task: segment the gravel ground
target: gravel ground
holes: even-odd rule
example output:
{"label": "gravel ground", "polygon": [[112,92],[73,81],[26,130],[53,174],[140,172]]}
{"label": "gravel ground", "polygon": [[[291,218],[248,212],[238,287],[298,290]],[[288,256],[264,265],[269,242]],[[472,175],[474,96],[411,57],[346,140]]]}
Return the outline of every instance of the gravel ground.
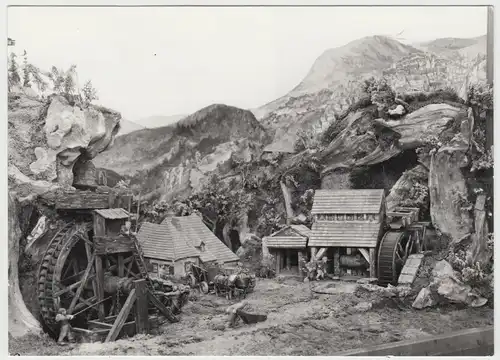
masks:
{"label": "gravel ground", "polygon": [[109,343],[78,344],[59,347],[46,339],[25,341],[9,340],[10,354],[33,355],[227,355],[333,355],[339,351],[438,334],[469,328],[493,325],[493,309],[485,307],[477,309],[454,307],[450,306],[418,311],[408,306],[402,307],[391,301],[374,302],[372,293],[369,298],[354,291],[355,283],[322,283],[321,286],[333,289],[332,294],[325,295],[313,293],[308,283],[302,283],[291,279],[280,283],[273,280],[259,280],[254,292],[247,297],[249,309],[268,314],[267,321],[251,325],[240,323],[234,328],[225,329],[227,315],[224,310],[237,300],[230,301],[210,295],[205,295],[185,305],[180,323],[164,325],[161,335],[142,335]]}

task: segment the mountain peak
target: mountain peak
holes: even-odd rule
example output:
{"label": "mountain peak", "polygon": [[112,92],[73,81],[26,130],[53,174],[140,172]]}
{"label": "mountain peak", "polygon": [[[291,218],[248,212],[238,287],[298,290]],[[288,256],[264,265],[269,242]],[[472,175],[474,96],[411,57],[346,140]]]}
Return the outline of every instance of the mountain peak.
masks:
{"label": "mountain peak", "polygon": [[343,46],[326,50],[322,55],[318,57],[308,74],[300,84],[292,91],[292,95],[315,92],[321,89],[330,88],[340,82],[344,82],[348,78],[353,77],[373,71],[380,70],[386,68],[388,64],[396,61],[410,54],[422,51],[411,46],[403,44],[392,38],[381,35],[374,35],[361,38],[350,42]]}

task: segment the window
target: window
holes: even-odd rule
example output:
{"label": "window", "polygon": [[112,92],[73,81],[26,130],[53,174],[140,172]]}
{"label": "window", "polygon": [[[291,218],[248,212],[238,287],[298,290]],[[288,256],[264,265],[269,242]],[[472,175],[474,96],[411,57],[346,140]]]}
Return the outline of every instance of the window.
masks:
{"label": "window", "polygon": [[158,272],[158,265],[157,263],[153,263],[152,266],[152,273],[157,274]]}

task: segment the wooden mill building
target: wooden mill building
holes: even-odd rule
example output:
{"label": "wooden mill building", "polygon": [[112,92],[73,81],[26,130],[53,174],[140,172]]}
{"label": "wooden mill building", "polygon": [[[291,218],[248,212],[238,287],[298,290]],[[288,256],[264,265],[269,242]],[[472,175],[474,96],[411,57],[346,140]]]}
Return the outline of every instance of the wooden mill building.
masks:
{"label": "wooden mill building", "polygon": [[276,273],[278,274],[285,270],[291,273],[300,273],[300,265],[301,259],[307,260],[307,242],[311,235],[311,230],[303,225],[290,225],[268,236],[263,238],[271,255],[275,256],[276,262]]}
{"label": "wooden mill building", "polygon": [[311,212],[314,218],[309,245],[311,249],[311,255],[320,258],[326,256],[329,261],[327,272],[332,273],[336,276],[347,275],[355,275],[357,264],[366,264],[372,279],[376,277],[375,263],[377,243],[382,234],[385,210],[385,201],[384,190],[377,190],[368,189],[352,190],[316,190],[313,205]]}

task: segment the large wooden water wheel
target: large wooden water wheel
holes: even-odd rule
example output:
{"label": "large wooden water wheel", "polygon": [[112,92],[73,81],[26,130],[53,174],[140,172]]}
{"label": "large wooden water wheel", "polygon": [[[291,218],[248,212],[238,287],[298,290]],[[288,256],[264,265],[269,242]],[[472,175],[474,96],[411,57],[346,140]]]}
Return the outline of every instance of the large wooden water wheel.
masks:
{"label": "large wooden water wheel", "polygon": [[[92,222],[82,222],[80,223],[68,223],[61,228],[50,241],[38,271],[38,298],[42,320],[51,332],[56,333],[58,328],[55,319],[58,309],[62,307],[72,314],[76,314],[87,307],[88,310],[76,316],[74,322],[77,327],[87,327],[87,320],[91,318],[97,318],[97,283],[95,277],[95,253],[92,238]],[[133,281],[140,278],[134,258],[131,254],[113,254],[105,257],[103,267],[105,269],[104,286],[105,297],[103,302],[106,316],[115,315],[119,312],[120,306],[126,297],[127,292],[132,288]]]}
{"label": "large wooden water wheel", "polygon": [[397,285],[398,279],[404,265],[408,257],[413,252],[413,243],[412,232],[403,230],[399,231],[393,230],[389,230],[384,235],[379,245],[377,264],[378,281],[380,285],[385,286],[389,284],[393,285]]}

